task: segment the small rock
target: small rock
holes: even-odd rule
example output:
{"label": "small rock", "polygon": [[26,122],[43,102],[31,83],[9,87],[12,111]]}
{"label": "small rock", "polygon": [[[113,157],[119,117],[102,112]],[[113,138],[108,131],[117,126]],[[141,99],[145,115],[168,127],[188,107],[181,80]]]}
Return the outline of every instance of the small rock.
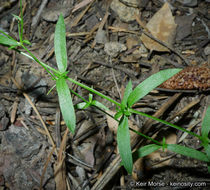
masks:
{"label": "small rock", "polygon": [[126,50],[127,49],[125,45],[118,42],[107,42],[105,45],[104,50],[109,56],[113,57],[117,57],[119,54],[120,53]]}
{"label": "small rock", "polygon": [[[0,185],[1,183],[1,175],[5,176],[2,183],[8,184],[6,185],[10,187],[9,189],[23,189],[25,190],[34,189],[34,187],[39,185],[40,177],[45,166],[45,160],[47,160],[48,154],[47,150],[48,144],[44,141],[34,135],[33,129],[29,130],[23,127],[18,127],[12,124],[7,130],[0,133],[0,137],[1,141],[0,146]],[[53,173],[51,163],[49,163],[44,178],[43,184],[45,184],[46,189],[55,190],[55,183],[53,177],[52,179]]]}
{"label": "small rock", "polygon": [[96,15],[92,15],[85,20],[85,24],[86,26],[88,31],[92,29],[99,21]]}
{"label": "small rock", "polygon": [[210,46],[206,46],[204,50],[204,54],[207,56],[210,55]]}
{"label": "small rock", "polygon": [[197,2],[198,4],[197,0],[177,0],[183,5],[189,7],[193,7],[197,6]]}
{"label": "small rock", "polygon": [[0,131],[2,131],[6,130],[7,126],[8,126],[9,120],[6,115],[5,109],[3,105],[3,104],[0,103]]}
{"label": "small rock", "polygon": [[[32,111],[32,107],[30,103],[29,103],[27,99],[25,99],[24,105],[24,109],[23,109],[26,115],[29,116],[30,115]],[[30,97],[31,100],[34,104],[34,98],[32,97]]]}
{"label": "small rock", "polygon": [[111,4],[111,9],[115,12],[116,12],[120,19],[121,20],[125,22],[129,22],[135,20],[134,14],[139,14],[139,10],[136,8],[127,6],[119,1],[120,0],[113,0]]}
{"label": "small rock", "polygon": [[96,39],[96,43],[103,44],[105,44],[108,40],[107,39],[105,30],[98,30],[96,34],[95,41]]}
{"label": "small rock", "polygon": [[[26,90],[29,95],[35,98],[37,98],[45,94],[46,94],[46,89],[47,85],[45,80],[41,79],[39,81],[39,78],[35,75],[33,75],[33,74],[29,72],[25,72],[21,77],[21,80],[24,85],[25,90]],[[32,86],[33,85],[35,86]]]}
{"label": "small rock", "polygon": [[[22,74],[21,79],[22,84],[24,84],[24,88],[30,97],[30,98],[33,103],[36,99],[37,98],[42,96],[46,94],[46,89],[47,85],[45,80],[44,79],[40,79],[35,75],[29,72],[26,72]],[[25,98],[24,110],[25,114],[30,115],[32,108],[28,101]]]}
{"label": "small rock", "polygon": [[7,127],[9,123],[9,119],[5,116],[0,120],[0,131],[6,130]]}
{"label": "small rock", "polygon": [[72,9],[65,7],[57,7],[54,9],[50,9],[44,10],[46,11],[42,14],[42,18],[46,21],[51,22],[56,22],[58,19],[60,14],[62,13],[62,14],[64,18],[68,16],[70,14],[70,10]]}

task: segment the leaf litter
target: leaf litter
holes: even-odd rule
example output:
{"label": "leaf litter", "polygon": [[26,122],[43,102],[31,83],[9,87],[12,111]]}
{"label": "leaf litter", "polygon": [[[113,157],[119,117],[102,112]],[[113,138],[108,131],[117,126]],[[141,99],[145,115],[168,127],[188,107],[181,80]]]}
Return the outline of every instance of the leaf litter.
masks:
{"label": "leaf litter", "polygon": [[[120,101],[113,75],[120,87],[124,87],[133,72],[132,79],[135,86],[155,72],[167,68],[182,68],[186,66],[176,54],[158,42],[147,37],[141,32],[144,28],[136,23],[134,13],[141,14],[141,19],[148,31],[156,38],[181,53],[187,50],[194,53],[183,55],[193,66],[205,68],[205,75],[207,79],[205,85],[208,85],[209,54],[203,55],[208,50],[205,42],[208,37],[206,30],[209,26],[206,2],[204,1],[194,5],[192,9],[194,13],[202,22],[189,16],[190,12],[182,2],[169,3],[164,4],[159,1],[140,2],[136,5],[135,1],[123,0],[117,2],[129,11],[124,13],[119,7],[110,6],[109,1],[90,1],[84,0],[79,3],[70,1],[70,6],[62,5],[58,6],[53,2],[48,2],[45,12],[53,10],[49,7],[62,7],[61,12],[65,13],[65,18],[67,33],[67,44],[68,56],[73,55],[74,59],[68,59],[70,75],[106,94]],[[119,172],[120,161],[117,154],[115,136],[111,129],[113,125],[102,113],[93,108],[77,111],[77,128],[83,129],[81,133],[79,131],[73,136],[69,134],[65,135],[66,128],[61,118],[60,132],[63,142],[59,159],[55,155],[51,156],[52,147],[45,136],[45,133],[40,126],[40,122],[33,110],[27,117],[24,105],[26,100],[20,95],[18,105],[18,110],[13,124],[6,123],[0,133],[1,145],[0,152],[3,160],[0,169],[0,174],[4,179],[0,186],[14,187],[21,189],[30,189],[40,185],[40,177],[44,173],[43,184],[51,189],[80,188],[103,189],[105,183],[109,189],[120,186],[127,186],[132,178],[126,174],[122,175]],[[178,122],[187,127],[189,123],[194,126],[191,130],[197,133],[200,129],[199,122],[195,127],[193,122],[201,119],[208,101],[208,94],[199,91],[205,87],[198,85],[198,93],[179,95],[167,110],[163,108],[173,96],[174,92],[153,91],[134,106],[140,111],[144,110],[150,114],[158,113],[159,117],[168,118],[173,118],[174,122]],[[151,163],[155,166],[160,158],[167,159],[168,155],[161,153],[157,159],[152,154],[150,163],[148,157],[136,163],[134,170],[133,177],[138,181],[144,178],[146,182],[150,180],[160,182],[181,181],[179,180],[191,181],[199,179],[205,181],[207,177],[199,176],[199,171],[203,176],[207,176],[204,163],[177,155],[169,159],[171,164],[167,163],[159,168],[151,167]],[[40,68],[35,64],[19,55],[15,55],[17,61],[13,61],[11,53],[0,47],[0,62],[1,72],[0,101],[4,108],[1,119],[6,117],[9,121],[11,106],[19,92],[8,77],[8,71],[11,71],[21,85],[25,82],[20,80],[22,74],[30,71],[37,77],[41,77],[50,90],[54,84],[44,72],[39,72]],[[27,3],[24,21],[28,24],[25,29],[33,44],[31,48],[37,54],[41,53],[47,63],[55,66],[55,58],[52,52],[53,46],[52,37],[55,25],[56,14],[49,20],[44,18],[44,12],[36,27],[30,32],[31,19],[39,9],[42,4],[38,1],[32,4],[33,11]],[[55,132],[55,110],[58,105],[56,92],[52,91],[50,95],[35,99],[34,103],[42,116],[47,122],[48,127],[54,138],[60,134]],[[135,116],[132,120],[136,130],[146,128],[151,136],[155,133],[159,136],[165,131],[170,132],[166,127],[153,122],[150,127],[145,125],[145,118]],[[17,34],[17,29],[11,19],[7,14],[14,10],[8,8],[0,16],[0,21],[8,32],[10,27],[13,33]],[[188,136],[171,131],[177,141],[182,137],[182,142],[189,146],[199,148],[196,140]],[[110,46],[118,53],[110,57],[104,50],[104,45],[108,42],[122,44],[126,47],[122,51],[113,46]],[[189,22],[187,29],[174,19],[179,16],[188,16]],[[21,148],[25,156],[20,158],[16,150],[27,142],[28,151]],[[121,182],[109,183],[117,172],[121,177]],[[135,134],[131,131],[132,145],[141,143],[141,139],[136,140]],[[110,13],[101,30],[98,28],[107,11]],[[73,88],[86,97],[88,92],[73,85]],[[20,180],[27,181],[32,176],[32,183],[25,186]],[[193,167],[195,175],[185,170],[186,167]],[[201,100],[194,106],[186,107],[198,99]],[[67,23],[72,23],[74,19],[78,22],[73,27]],[[183,35],[178,37],[174,40],[179,31],[183,31]],[[94,23],[87,19],[94,15]],[[48,159],[47,172],[43,171]],[[195,71],[185,68],[188,74]],[[157,61],[156,56],[160,56],[163,61]],[[73,102],[78,103],[78,99],[73,96]],[[112,105],[102,100],[110,109]],[[198,70],[196,77],[203,77]],[[19,168],[15,167],[15,163],[21,163]],[[9,180],[14,176],[16,172],[15,181]],[[59,171],[58,176],[54,175],[54,171]],[[5,5],[1,4],[2,10],[5,10]],[[96,43],[93,47],[93,39],[96,39]],[[189,84],[196,82],[189,79]],[[180,110],[185,110],[177,116]],[[46,103],[44,107],[39,103]],[[149,167],[145,168],[145,161]],[[28,176],[19,180],[21,176]],[[100,101],[99,97],[93,97]],[[30,152],[31,146],[34,152]],[[77,167],[83,167],[84,171]],[[53,181],[47,181],[50,177]],[[41,142],[43,147],[39,148]],[[10,6],[15,7],[15,3]],[[171,10],[171,6],[176,9]],[[184,72],[179,75],[184,76]]]}

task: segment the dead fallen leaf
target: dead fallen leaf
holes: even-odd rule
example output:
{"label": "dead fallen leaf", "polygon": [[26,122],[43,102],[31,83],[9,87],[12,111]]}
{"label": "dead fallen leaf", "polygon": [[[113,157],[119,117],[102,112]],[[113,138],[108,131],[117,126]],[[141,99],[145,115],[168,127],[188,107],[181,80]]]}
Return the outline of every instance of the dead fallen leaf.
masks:
{"label": "dead fallen leaf", "polygon": [[[147,156],[146,159],[148,162],[152,162],[153,163],[157,162],[157,159],[159,163],[153,167],[161,167],[169,165],[170,161],[171,161],[170,159],[166,160],[165,159],[168,157],[166,156],[161,156],[162,153],[165,153],[168,151],[166,149],[165,152],[162,151],[164,150],[160,149],[156,151]],[[175,144],[177,141],[177,135],[175,134],[171,134],[167,136],[166,139],[166,143],[169,144]],[[164,159],[166,161],[163,161]]]}
{"label": "dead fallen leaf", "polygon": [[129,50],[135,46],[139,44],[140,44],[140,42],[137,37],[128,37],[126,40],[126,45],[128,50]]}
{"label": "dead fallen leaf", "polygon": [[[145,157],[137,159],[135,163],[134,164],[133,169],[132,176],[134,180],[138,181],[142,171],[143,171],[145,167],[144,164],[146,163],[149,167],[150,168],[157,168],[167,166],[169,165],[171,160],[170,157],[164,156],[162,156],[162,154],[167,155],[167,151],[166,149],[164,153],[162,149],[160,149],[152,153]],[[175,144],[177,140],[177,135],[175,134],[171,134],[166,137],[166,143],[171,144]],[[150,164],[155,164],[155,165],[153,166]],[[168,158],[170,159],[167,159]],[[156,164],[155,163],[158,163]]]}
{"label": "dead fallen leaf", "polygon": [[[116,135],[117,133],[118,122],[112,118],[110,116],[106,115],[107,121],[108,126],[111,131]],[[114,116],[115,112],[113,111],[107,111],[109,114]]]}
{"label": "dead fallen leaf", "polygon": [[176,24],[177,24],[177,28],[176,39],[178,41],[183,39],[191,34],[192,24],[193,21],[196,16],[195,14],[190,14],[192,15],[177,16],[175,20]]}
{"label": "dead fallen leaf", "polygon": [[56,171],[54,175],[55,175],[54,177],[56,184],[56,189],[61,190],[65,190],[67,189],[66,184],[66,176],[65,171],[66,169],[64,159],[62,161],[58,163],[58,161],[54,166],[54,170]]}
{"label": "dead fallen leaf", "polygon": [[[174,18],[172,15],[171,10],[168,3],[165,3],[161,9],[153,16],[147,24],[146,27],[153,36],[160,40],[164,42],[169,46],[172,47],[172,46],[174,39],[177,25],[175,23]],[[148,49],[152,50],[161,51],[161,52],[165,51],[169,52],[170,50],[157,42],[148,37],[144,34],[142,34],[141,39],[144,44]]]}
{"label": "dead fallen leaf", "polygon": [[97,141],[97,137],[96,136],[92,136],[92,137],[87,138],[79,147],[81,154],[82,156],[83,154],[84,162],[92,166],[94,166],[95,162],[94,151]]}
{"label": "dead fallen leaf", "polygon": [[[107,123],[110,130],[116,135],[117,133],[118,126],[118,122],[112,118],[110,116],[106,115],[107,119]],[[133,130],[139,131],[139,130],[138,126],[134,125],[134,124],[130,119],[128,122],[130,128],[135,129]],[[137,134],[133,132],[130,132],[130,138],[133,139],[135,138]],[[116,113],[117,112],[111,111],[107,111],[109,114],[114,116]]]}

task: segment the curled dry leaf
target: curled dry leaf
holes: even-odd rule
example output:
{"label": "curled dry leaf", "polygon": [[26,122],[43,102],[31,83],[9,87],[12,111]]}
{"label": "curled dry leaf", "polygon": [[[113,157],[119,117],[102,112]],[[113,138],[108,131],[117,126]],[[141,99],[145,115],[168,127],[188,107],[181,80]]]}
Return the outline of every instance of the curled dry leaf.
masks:
{"label": "curled dry leaf", "polygon": [[190,66],[192,67],[187,67],[169,79],[159,86],[161,88],[172,89],[179,90],[177,89],[190,90],[196,89],[199,90],[205,90],[210,88],[210,69],[206,67]]}

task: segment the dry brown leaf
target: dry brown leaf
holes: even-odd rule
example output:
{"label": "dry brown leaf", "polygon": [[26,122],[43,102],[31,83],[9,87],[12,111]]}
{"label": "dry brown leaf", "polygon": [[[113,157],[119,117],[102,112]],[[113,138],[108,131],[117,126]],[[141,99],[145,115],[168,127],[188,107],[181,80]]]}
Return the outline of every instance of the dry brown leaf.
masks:
{"label": "dry brown leaf", "polygon": [[[112,118],[110,116],[106,115],[107,119],[107,123],[109,128],[115,135],[117,134],[118,122]],[[130,119],[128,122],[130,128],[135,129],[133,130],[139,131],[139,130],[138,126],[134,125],[132,121]],[[133,139],[136,135],[136,133],[132,132],[130,132],[130,138]],[[111,111],[107,111],[110,115],[114,116],[116,113],[117,112]]]}
{"label": "dry brown leaf", "polygon": [[[107,121],[108,126],[111,131],[116,135],[117,133],[118,122],[112,118],[110,116],[106,115]],[[109,114],[115,116],[113,115],[117,112],[111,111],[107,111]]]}
{"label": "dry brown leaf", "polygon": [[54,170],[55,172],[54,177],[56,184],[56,189],[61,190],[66,190],[66,169],[64,159],[63,160],[58,163],[58,161],[54,166]]}
{"label": "dry brown leaf", "polygon": [[138,39],[139,38],[134,37],[128,37],[126,40],[126,45],[128,49],[128,50],[141,43],[140,42]]}
{"label": "dry brown leaf", "polygon": [[94,149],[97,142],[97,138],[93,136],[94,137],[89,137],[89,138],[85,140],[85,142],[80,145],[79,147],[82,157],[83,155],[84,161],[84,162],[92,166],[94,166],[95,160],[94,153]]}
{"label": "dry brown leaf", "polygon": [[[163,157],[162,158],[161,153],[163,153],[162,149],[160,149],[156,151],[147,156],[147,160],[150,161],[152,161],[154,163],[157,161],[155,160],[159,160],[160,163],[154,167],[161,167],[169,165],[170,161],[170,159],[166,160],[165,159],[168,157]],[[177,136],[176,134],[172,134],[166,137],[166,143],[169,144],[175,144],[177,141]],[[168,150],[164,151],[167,152],[167,151]],[[164,160],[165,160],[166,161],[161,161]]]}
{"label": "dry brown leaf", "polygon": [[[152,153],[145,157],[137,159],[135,163],[134,163],[132,175],[133,179],[137,181],[139,180],[139,173],[144,170],[144,163],[145,165],[144,159],[149,166],[150,164],[151,163],[158,163],[153,166],[150,166],[150,168],[156,167],[157,168],[167,166],[170,164],[171,159],[166,159],[170,157],[165,156],[161,156],[162,153],[163,155],[163,150],[161,149],[158,150]],[[175,144],[177,140],[177,135],[175,134],[171,134],[166,137],[166,143],[169,144]],[[167,152],[167,150],[164,151]]]}
{"label": "dry brown leaf", "polygon": [[[146,27],[150,32],[153,36],[160,40],[164,42],[170,47],[172,47],[172,46],[174,39],[177,25],[175,23],[174,18],[172,15],[171,10],[168,3],[165,3],[161,9],[153,16],[147,24]],[[142,34],[141,39],[144,44],[148,49],[152,50],[161,51],[161,52],[165,51],[169,52],[170,50],[157,42],[148,37],[144,34]]]}

